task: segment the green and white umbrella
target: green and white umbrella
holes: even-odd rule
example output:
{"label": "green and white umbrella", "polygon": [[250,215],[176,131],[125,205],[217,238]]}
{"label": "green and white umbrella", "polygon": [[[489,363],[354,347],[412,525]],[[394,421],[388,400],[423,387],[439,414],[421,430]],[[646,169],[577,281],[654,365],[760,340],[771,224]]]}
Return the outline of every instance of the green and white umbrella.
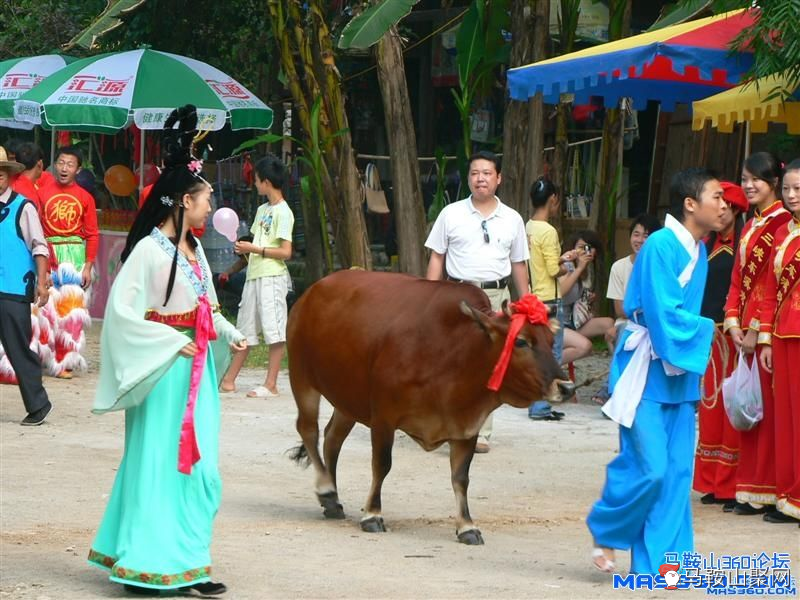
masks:
{"label": "green and white umbrella", "polygon": [[14,104],[14,119],[52,129],[113,133],[134,124],[142,130],[162,129],[164,122],[172,110],[188,103],[198,107],[198,129],[216,131],[229,123],[232,129],[269,129],[274,116],[272,110],[240,83],[213,66],[187,57],[149,49],[139,50],[99,55],[79,60],[48,77],[35,88],[21,96]]}
{"label": "green and white umbrella", "polygon": [[31,129],[34,125],[30,123],[20,122],[14,119],[14,101],[43,81],[46,77],[63,68],[75,59],[71,57],[55,54],[37,56],[13,58],[0,62],[0,126],[18,129]]}

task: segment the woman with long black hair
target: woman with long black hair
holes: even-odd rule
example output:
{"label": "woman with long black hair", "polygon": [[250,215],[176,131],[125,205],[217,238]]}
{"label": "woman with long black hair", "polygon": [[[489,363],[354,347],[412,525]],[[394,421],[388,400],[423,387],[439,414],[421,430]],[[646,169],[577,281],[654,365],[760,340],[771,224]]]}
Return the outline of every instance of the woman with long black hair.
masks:
{"label": "woman with long black hair", "polygon": [[246,348],[245,337],[220,315],[209,268],[201,246],[189,229],[203,226],[210,212],[211,186],[200,176],[201,163],[192,157],[191,148],[198,117],[192,105],[174,111],[165,123],[165,167],[135,221],[122,254],[123,265],[113,285],[108,300],[101,339],[100,379],[92,412],[99,413],[125,409],[125,449],[104,517],[89,554],[89,563],[110,571],[110,580],[124,584],[129,592],[149,594],[182,588],[210,596],[226,592],[224,584],[210,582],[210,547],[212,523],[220,502],[221,483],[217,465],[220,412],[217,373],[224,373],[228,347],[212,348],[210,342],[219,338],[236,351]]}

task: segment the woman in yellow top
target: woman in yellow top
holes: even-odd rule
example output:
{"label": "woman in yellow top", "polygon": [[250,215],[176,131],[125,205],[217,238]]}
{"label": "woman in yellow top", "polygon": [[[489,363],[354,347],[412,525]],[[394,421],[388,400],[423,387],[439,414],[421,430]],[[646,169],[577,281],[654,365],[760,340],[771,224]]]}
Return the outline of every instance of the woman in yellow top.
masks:
{"label": "woman in yellow top", "polygon": [[[573,250],[561,256],[561,247],[557,230],[549,223],[549,219],[558,214],[560,203],[555,185],[547,179],[539,178],[531,187],[530,196],[533,210],[532,215],[526,226],[526,231],[530,252],[531,288],[533,293],[548,306],[555,308],[560,327],[555,336],[553,348],[554,357],[561,363],[563,347],[563,329],[564,321],[560,295],[558,289],[558,277],[568,273],[563,263],[577,259]],[[529,407],[529,418],[536,420],[547,420],[560,419],[560,413],[553,412],[549,404],[543,400],[538,400]]]}

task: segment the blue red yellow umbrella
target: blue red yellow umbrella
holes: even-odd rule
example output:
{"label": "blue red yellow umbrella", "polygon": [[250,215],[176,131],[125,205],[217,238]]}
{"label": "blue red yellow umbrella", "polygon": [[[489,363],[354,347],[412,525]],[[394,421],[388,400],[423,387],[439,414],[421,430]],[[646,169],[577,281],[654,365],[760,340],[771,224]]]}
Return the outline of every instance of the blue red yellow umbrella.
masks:
{"label": "blue red yellow umbrella", "polygon": [[558,103],[561,94],[574,94],[576,104],[588,104],[590,96],[602,96],[607,106],[615,103],[622,97],[631,97],[635,108],[644,108],[648,100],[660,101],[664,110],[672,110],[676,103],[688,103],[726,90],[738,84],[754,60],[750,52],[731,52],[730,44],[742,30],[752,25],[757,16],[754,10],[740,10],[664,28],[509,70],[508,82],[511,98],[523,101],[541,92],[546,103]]}

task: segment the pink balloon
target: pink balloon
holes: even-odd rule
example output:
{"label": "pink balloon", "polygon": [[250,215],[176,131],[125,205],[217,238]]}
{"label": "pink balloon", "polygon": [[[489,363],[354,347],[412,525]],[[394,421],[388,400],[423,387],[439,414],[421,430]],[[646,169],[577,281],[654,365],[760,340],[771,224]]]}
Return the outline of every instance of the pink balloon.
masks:
{"label": "pink balloon", "polygon": [[237,234],[239,225],[239,218],[235,211],[227,207],[222,207],[215,212],[212,218],[212,223],[214,228],[231,242],[235,242],[237,238]]}

